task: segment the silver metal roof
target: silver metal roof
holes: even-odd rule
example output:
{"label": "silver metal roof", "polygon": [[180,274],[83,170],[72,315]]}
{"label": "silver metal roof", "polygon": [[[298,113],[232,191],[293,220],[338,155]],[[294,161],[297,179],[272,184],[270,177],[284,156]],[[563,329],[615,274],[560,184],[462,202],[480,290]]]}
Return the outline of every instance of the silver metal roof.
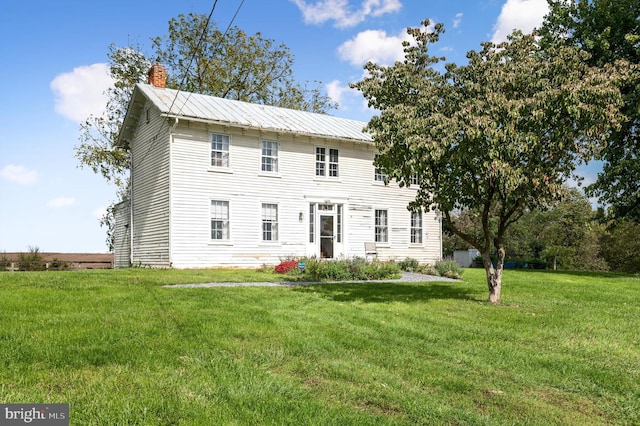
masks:
{"label": "silver metal roof", "polygon": [[137,87],[163,114],[168,116],[216,123],[226,125],[278,132],[282,132],[344,140],[350,140],[362,142],[372,142],[370,135],[362,131],[367,123],[328,115],[250,103],[239,101],[157,87],[146,84],[138,84]]}

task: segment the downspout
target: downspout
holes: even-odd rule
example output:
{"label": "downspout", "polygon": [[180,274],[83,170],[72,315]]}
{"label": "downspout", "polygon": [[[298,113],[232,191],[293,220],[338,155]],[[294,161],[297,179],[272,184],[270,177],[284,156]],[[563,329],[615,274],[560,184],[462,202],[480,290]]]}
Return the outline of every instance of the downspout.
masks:
{"label": "downspout", "polygon": [[133,184],[134,180],[133,173],[133,152],[130,148],[130,166],[129,197],[130,219],[130,224],[129,228],[130,236],[130,254],[129,252],[130,260],[130,266],[133,266],[134,246],[134,219],[133,196]]}
{"label": "downspout", "polygon": [[169,148],[168,171],[169,175],[168,202],[169,206],[168,235],[168,244],[169,268],[173,267],[173,259],[172,230],[172,224],[173,220],[172,209],[172,192],[173,182],[172,159],[172,154],[174,138],[174,131],[178,125],[179,121],[178,117],[175,117],[175,121],[169,130]]}

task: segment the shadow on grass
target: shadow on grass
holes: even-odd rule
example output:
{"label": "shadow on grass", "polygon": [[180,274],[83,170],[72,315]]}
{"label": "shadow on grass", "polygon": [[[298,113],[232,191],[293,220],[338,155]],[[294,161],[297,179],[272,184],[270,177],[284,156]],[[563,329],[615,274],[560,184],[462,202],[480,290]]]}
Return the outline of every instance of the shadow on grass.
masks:
{"label": "shadow on grass", "polygon": [[434,282],[427,283],[362,283],[313,285],[295,288],[295,291],[316,293],[330,300],[342,302],[351,302],[358,301],[368,303],[390,303],[394,302],[411,303],[442,299],[451,299],[477,301],[483,300],[477,291],[467,288],[460,288],[456,283],[446,284]]}

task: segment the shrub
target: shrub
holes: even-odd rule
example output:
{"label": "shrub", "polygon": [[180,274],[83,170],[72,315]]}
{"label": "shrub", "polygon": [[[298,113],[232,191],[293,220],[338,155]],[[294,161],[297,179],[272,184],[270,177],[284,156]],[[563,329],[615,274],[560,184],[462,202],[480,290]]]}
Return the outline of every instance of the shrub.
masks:
{"label": "shrub", "polygon": [[29,253],[20,253],[18,260],[18,269],[22,271],[33,271],[46,270],[46,263],[40,253],[40,249],[36,246],[37,247],[29,247]]}
{"label": "shrub", "polygon": [[374,279],[399,278],[401,274],[401,270],[399,265],[394,262],[384,262],[382,263],[377,263],[376,274],[375,278],[371,278]]}
{"label": "shrub", "polygon": [[436,263],[436,269],[439,275],[445,277],[458,279],[461,277],[463,270],[456,261],[450,260],[440,261]]}
{"label": "shrub", "polygon": [[10,267],[11,263],[7,257],[6,254],[3,253],[1,257],[0,255],[0,271],[6,271]]}
{"label": "shrub", "polygon": [[282,262],[278,265],[275,267],[274,272],[280,274],[287,274],[294,270],[297,271],[298,269],[298,261],[294,261],[290,260],[292,261],[286,261]]}
{"label": "shrub", "polygon": [[360,280],[379,280],[398,277],[401,271],[398,265],[393,262],[367,262],[365,258],[356,258],[342,260],[320,261],[316,259],[305,259],[307,265],[304,274],[304,278],[310,281],[322,281],[326,280],[335,281]]}
{"label": "shrub", "polygon": [[68,270],[72,267],[69,263],[58,260],[60,259],[55,258],[50,262],[48,270]]}
{"label": "shrub", "polygon": [[405,258],[405,260],[401,261],[399,264],[399,266],[402,271],[411,272],[415,272],[419,271],[420,267],[418,260],[411,258]]}
{"label": "shrub", "polygon": [[341,281],[354,279],[350,271],[348,262],[340,261],[330,261],[324,263],[323,274],[325,279],[332,280]]}
{"label": "shrub", "polygon": [[320,279],[320,277],[322,270],[322,263],[315,257],[310,258],[306,258],[302,260],[306,263],[305,271],[304,273],[305,279],[316,281]]}
{"label": "shrub", "polygon": [[418,272],[428,275],[437,276],[439,275],[439,273],[435,266],[431,265],[427,265],[422,267],[421,267]]}

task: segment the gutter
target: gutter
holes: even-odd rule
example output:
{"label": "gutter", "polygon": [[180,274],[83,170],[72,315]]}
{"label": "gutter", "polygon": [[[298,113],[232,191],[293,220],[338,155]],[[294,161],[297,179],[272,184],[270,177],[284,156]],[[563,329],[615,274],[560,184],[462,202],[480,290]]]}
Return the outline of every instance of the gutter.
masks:
{"label": "gutter", "polygon": [[273,132],[279,134],[286,134],[296,136],[305,136],[314,139],[324,139],[345,142],[349,142],[360,143],[370,145],[374,144],[373,140],[359,139],[348,137],[342,137],[304,132],[292,131],[274,128],[266,128],[258,127],[225,121],[214,120],[194,117],[188,117],[181,115],[166,113],[161,113],[161,116],[171,119],[175,119],[176,121],[181,118],[190,121],[217,125],[225,127],[231,127],[246,130],[253,130],[261,132]]}

